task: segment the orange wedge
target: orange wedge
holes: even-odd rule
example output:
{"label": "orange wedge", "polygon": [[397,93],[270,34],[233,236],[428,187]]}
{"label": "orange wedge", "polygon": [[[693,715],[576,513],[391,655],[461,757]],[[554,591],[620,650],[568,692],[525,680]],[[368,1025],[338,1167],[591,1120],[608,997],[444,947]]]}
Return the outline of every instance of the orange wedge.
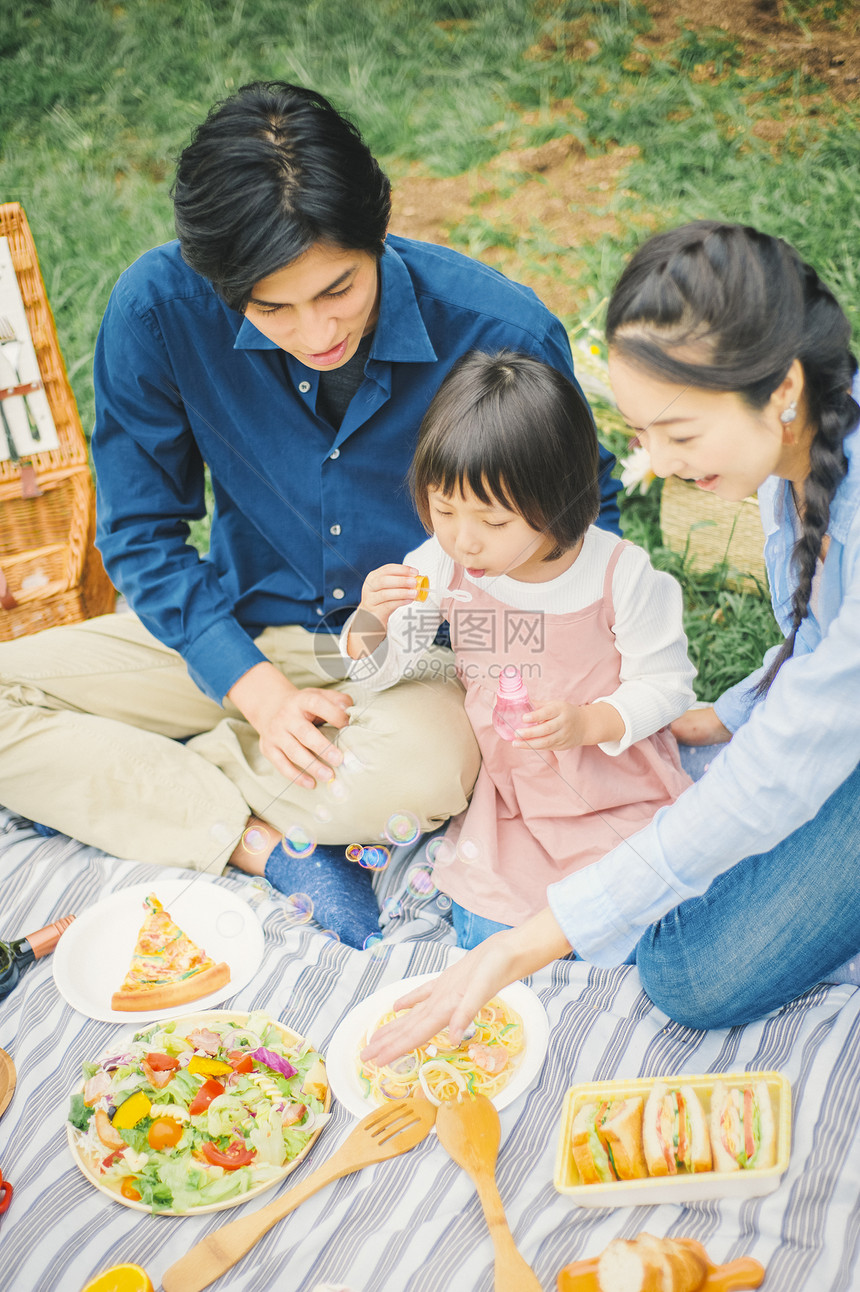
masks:
{"label": "orange wedge", "polygon": [[103,1272],[85,1286],[82,1292],[154,1292],[153,1285],[145,1270],[137,1264],[121,1264]]}

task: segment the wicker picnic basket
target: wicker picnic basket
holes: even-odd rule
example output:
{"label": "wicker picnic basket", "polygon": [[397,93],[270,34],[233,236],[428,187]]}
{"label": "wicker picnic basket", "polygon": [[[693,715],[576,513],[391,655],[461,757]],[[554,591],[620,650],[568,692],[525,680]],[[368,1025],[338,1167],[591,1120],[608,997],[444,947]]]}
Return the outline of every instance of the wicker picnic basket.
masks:
{"label": "wicker picnic basket", "polygon": [[40,375],[57,431],[58,446],[20,461],[0,460],[0,640],[7,640],[61,624],[75,622],[114,610],[115,594],[94,544],[95,499],[84,434],[64,363],[33,240],[24,212],[18,203],[0,204],[0,235],[7,238],[39,366]]}
{"label": "wicker picnic basket", "polygon": [[750,497],[738,503],[724,501],[677,477],[669,477],[663,482],[660,521],[664,543],[675,551],[686,552],[692,569],[703,571],[725,562],[729,568],[728,583],[732,586],[751,589],[758,583],[762,588],[768,587],[763,556],[764,538],[757,501]]}

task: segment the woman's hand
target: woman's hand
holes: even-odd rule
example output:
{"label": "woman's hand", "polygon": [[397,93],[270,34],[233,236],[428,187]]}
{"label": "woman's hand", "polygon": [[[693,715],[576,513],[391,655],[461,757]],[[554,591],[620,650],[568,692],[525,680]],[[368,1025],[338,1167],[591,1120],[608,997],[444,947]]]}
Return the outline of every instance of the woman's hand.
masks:
{"label": "woman's hand", "polygon": [[447,1026],[452,1043],[456,1045],[482,1006],[508,984],[569,953],[571,947],[548,907],[518,928],[494,934],[444,971],[441,976],[396,1001],[395,1010],[408,1009],[409,1013],[378,1030],[361,1053],[361,1059],[384,1065],[426,1041]]}
{"label": "woman's hand", "polygon": [[227,696],[259,733],[261,751],[284,778],[308,789],[314,789],[318,781],[329,782],[334,770],[344,760],[341,752],[319,728],[325,724],[341,729],[348,725],[349,717],[346,710],[354,702],[348,694],[333,690],[318,688],[297,689],[271,662],[261,662],[248,671],[230,690]]}
{"label": "woman's hand", "polygon": [[548,749],[568,749],[581,746],[612,742],[622,739],[625,733],[624,719],[614,706],[602,702],[591,705],[574,705],[564,701],[551,701],[523,715],[513,746],[517,748]]}
{"label": "woman's hand", "polygon": [[699,707],[690,709],[671,724],[671,731],[680,743],[690,746],[700,746],[728,742],[733,735],[719,719],[713,707]]}
{"label": "woman's hand", "polygon": [[361,659],[373,654],[385,637],[389,620],[395,610],[416,600],[418,570],[404,565],[390,564],[371,571],[363,584],[361,600],[352,622],[346,643],[347,654],[353,659]]}

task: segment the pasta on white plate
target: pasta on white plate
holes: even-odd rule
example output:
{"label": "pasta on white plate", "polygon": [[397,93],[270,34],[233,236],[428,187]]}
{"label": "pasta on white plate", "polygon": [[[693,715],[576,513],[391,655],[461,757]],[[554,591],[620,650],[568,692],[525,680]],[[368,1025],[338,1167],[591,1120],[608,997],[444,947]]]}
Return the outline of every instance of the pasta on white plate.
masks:
{"label": "pasta on white plate", "polygon": [[[371,1062],[357,1062],[358,1077],[365,1097],[380,1105],[420,1091],[436,1105],[465,1093],[483,1094],[491,1099],[507,1086],[516,1071],[525,1048],[525,1031],[521,1016],[497,996],[486,1004],[475,1017],[472,1031],[456,1046],[452,1045],[446,1028],[430,1040],[388,1065],[378,1066]],[[368,1030],[358,1046],[360,1052],[379,1028],[407,1011],[388,1011]]]}

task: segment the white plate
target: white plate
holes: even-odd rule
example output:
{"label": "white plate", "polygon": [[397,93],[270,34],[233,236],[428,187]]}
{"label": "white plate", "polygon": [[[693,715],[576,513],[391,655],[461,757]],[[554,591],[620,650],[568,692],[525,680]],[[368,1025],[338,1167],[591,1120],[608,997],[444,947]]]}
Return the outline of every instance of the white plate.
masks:
{"label": "white plate", "polygon": [[[367,1030],[392,1009],[395,1000],[439,975],[423,974],[387,984],[356,1005],[336,1029],[327,1051],[327,1071],[332,1093],[355,1117],[362,1117],[377,1106],[372,1098],[365,1096],[358,1077],[357,1060],[359,1046]],[[540,1071],[548,1047],[549,1029],[547,1016],[536,994],[521,982],[515,982],[497,993],[498,997],[520,1015],[523,1021],[526,1041],[523,1058],[510,1082],[492,1100],[499,1111],[510,1104],[524,1092]]]}
{"label": "white plate", "polygon": [[85,910],[63,933],[52,956],[55,984],[66,1001],[84,1015],[102,1021],[136,1024],[189,1014],[189,1002],[165,1010],[125,1012],[111,1009],[111,997],[125,979],[145,914],[144,899],[153,891],[177,924],[217,962],[225,961],[231,968],[231,980],[222,988],[192,1003],[195,1008],[206,1009],[232,996],[249,982],[261,964],[264,950],[263,931],[255,914],[241,896],[200,876],[186,880],[156,880],[122,889]]}
{"label": "white plate", "polygon": [[[213,1204],[186,1209],[169,1209],[158,1211],[157,1215],[194,1215],[227,1209],[241,1204],[280,1183],[307,1156],[325,1126],[321,1126],[313,1131],[305,1148],[272,1179],[257,1184],[247,1191]],[[142,1202],[129,1199],[106,1185],[96,1170],[98,1162],[93,1163],[82,1150],[79,1140],[79,1134],[67,1119],[65,1123],[69,1147],[76,1164],[89,1181],[110,1199],[132,1209],[151,1214],[151,1208]],[[249,1013],[235,1011],[204,1011],[181,1015],[180,1034],[197,1026],[205,1027],[210,1022],[234,1022],[241,1026],[247,1025]],[[304,1043],[304,1039],[281,1021],[269,1017],[269,1021],[280,1030],[287,1044],[296,1046]],[[141,1028],[136,1026],[125,1034],[113,1039],[100,1058],[116,1052],[124,1041],[130,1041]],[[331,1100],[330,1084],[324,1102],[325,1111],[329,1112]],[[82,1092],[85,1082],[80,1082],[75,1090]]]}

